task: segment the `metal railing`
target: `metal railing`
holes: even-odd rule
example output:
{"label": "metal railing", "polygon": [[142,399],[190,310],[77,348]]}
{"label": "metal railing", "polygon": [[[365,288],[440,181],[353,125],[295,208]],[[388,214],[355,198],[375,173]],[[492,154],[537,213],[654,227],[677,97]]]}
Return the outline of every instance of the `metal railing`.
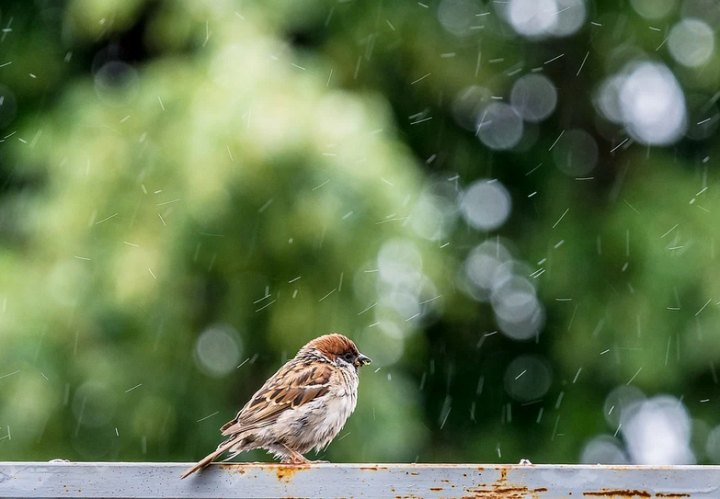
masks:
{"label": "metal railing", "polygon": [[194,463],[142,463],[0,462],[0,497],[38,498],[49,497],[158,498],[162,497],[195,498],[280,498],[295,497],[318,498],[400,498],[560,499],[661,498],[720,499],[720,466],[656,466],[542,465],[405,464],[331,464],[291,465],[250,463],[244,464],[216,464],[182,481],[179,475]]}

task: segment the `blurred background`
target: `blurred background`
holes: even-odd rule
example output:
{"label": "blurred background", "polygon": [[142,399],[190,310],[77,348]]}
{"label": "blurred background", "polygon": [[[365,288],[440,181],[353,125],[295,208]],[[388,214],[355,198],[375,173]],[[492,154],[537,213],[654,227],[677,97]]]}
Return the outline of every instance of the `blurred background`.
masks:
{"label": "blurred background", "polygon": [[[525,457],[535,463],[720,463],[720,259],[718,170],[720,60],[715,35],[720,25],[720,3],[713,0],[425,0],[421,1],[27,0],[0,6],[0,460],[195,461],[211,451],[221,440],[218,429],[274,371],[309,339],[331,331],[347,333],[375,363],[362,371],[358,410],[321,458],[342,462],[516,462]],[[269,460],[262,451],[241,459]]]}

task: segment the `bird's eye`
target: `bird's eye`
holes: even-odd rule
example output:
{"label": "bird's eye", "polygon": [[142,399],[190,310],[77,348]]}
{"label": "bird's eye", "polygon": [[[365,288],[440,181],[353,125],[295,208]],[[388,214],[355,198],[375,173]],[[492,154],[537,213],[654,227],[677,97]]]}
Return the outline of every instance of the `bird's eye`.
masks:
{"label": "bird's eye", "polygon": [[346,352],[343,357],[345,361],[350,362],[348,363],[352,362],[353,358],[353,354],[350,352]]}

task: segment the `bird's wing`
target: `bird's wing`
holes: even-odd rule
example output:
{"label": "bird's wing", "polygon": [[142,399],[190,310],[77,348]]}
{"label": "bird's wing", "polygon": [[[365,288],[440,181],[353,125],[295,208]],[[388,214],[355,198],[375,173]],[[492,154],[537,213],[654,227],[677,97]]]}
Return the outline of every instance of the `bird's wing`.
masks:
{"label": "bird's wing", "polygon": [[308,403],[315,399],[328,393],[330,378],[333,372],[333,367],[327,363],[314,361],[305,363],[295,362],[290,362],[273,375],[242,409],[234,419],[221,427],[222,435],[226,436],[273,424],[283,412]]}

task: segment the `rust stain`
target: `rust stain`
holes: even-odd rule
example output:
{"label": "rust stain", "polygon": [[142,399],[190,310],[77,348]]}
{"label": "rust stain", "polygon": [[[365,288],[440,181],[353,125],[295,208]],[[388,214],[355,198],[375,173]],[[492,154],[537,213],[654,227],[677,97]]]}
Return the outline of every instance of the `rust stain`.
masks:
{"label": "rust stain", "polygon": [[310,465],[284,465],[275,467],[274,471],[276,472],[277,477],[279,481],[289,483],[292,479],[297,473],[299,471],[303,469],[309,469]]}
{"label": "rust stain", "polygon": [[[500,476],[494,484],[490,485],[478,484],[477,487],[465,489],[465,493],[470,495],[462,499],[540,499],[540,494],[548,492],[548,488],[537,488],[531,489],[526,486],[516,486],[508,482],[508,467],[495,467],[494,469],[500,472]],[[484,470],[481,466],[478,470]]]}
{"label": "rust stain", "polygon": [[604,489],[600,491],[588,492],[583,492],[583,496],[604,497],[619,497],[623,498],[640,497],[650,498],[653,495],[648,492],[643,490],[619,489]]}
{"label": "rust stain", "polygon": [[526,486],[520,487],[504,487],[495,485],[491,488],[474,488],[466,489],[466,492],[474,495],[468,497],[475,499],[496,499],[500,498],[507,499],[525,499],[529,496],[534,499],[538,499],[539,498],[538,494],[547,492],[547,488],[542,488],[530,489]]}
{"label": "rust stain", "polygon": [[440,491],[445,490],[441,487],[431,487],[430,490],[433,491]]}
{"label": "rust stain", "polygon": [[373,466],[369,467],[360,467],[360,470],[363,471],[378,471],[378,466]]}
{"label": "rust stain", "polygon": [[[312,468],[310,464],[292,464],[270,463],[264,464],[256,463],[252,463],[252,468],[267,471],[274,471],[279,481],[290,482],[299,471]],[[241,464],[218,464],[219,469],[239,474],[245,474],[247,465]],[[258,475],[254,475],[254,478],[258,478]]]}
{"label": "rust stain", "polygon": [[490,488],[472,488],[464,490],[472,495],[462,499],[512,499],[525,499],[529,497],[533,499],[539,499],[539,494],[548,491],[545,487],[535,489],[531,489],[527,487],[512,487],[504,486],[502,477],[497,483]]}
{"label": "rust stain", "polygon": [[671,498],[675,498],[690,497],[690,493],[659,493],[661,492],[655,494],[658,497]]}
{"label": "rust stain", "polygon": [[498,479],[498,483],[502,483],[507,481],[507,469],[501,469],[501,475],[499,481]]}
{"label": "rust stain", "polygon": [[222,470],[228,471],[240,474],[245,474],[245,468],[244,470],[245,465],[241,464],[219,464],[218,467],[221,471]]}
{"label": "rust stain", "polygon": [[417,476],[420,474],[416,472],[414,472],[409,473],[413,476]]}
{"label": "rust stain", "polygon": [[494,491],[500,494],[504,494],[511,495],[517,493],[523,493],[534,492],[547,491],[547,489],[535,489],[529,490],[528,487],[499,487],[501,488],[495,487]]}

